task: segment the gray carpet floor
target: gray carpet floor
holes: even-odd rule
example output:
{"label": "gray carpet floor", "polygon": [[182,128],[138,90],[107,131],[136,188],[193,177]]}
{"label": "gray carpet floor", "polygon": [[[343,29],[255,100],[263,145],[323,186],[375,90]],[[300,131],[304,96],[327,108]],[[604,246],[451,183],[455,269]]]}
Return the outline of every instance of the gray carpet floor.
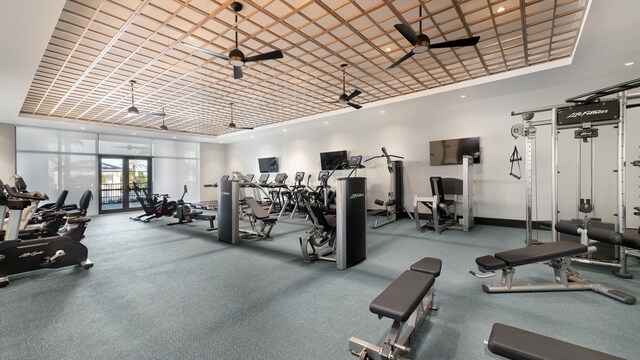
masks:
{"label": "gray carpet floor", "polygon": [[[483,344],[494,322],[501,322],[583,345],[629,359],[640,359],[640,304],[626,305],[592,292],[485,294],[480,287],[483,282],[467,273],[475,267],[475,257],[523,246],[524,230],[479,225],[469,233],[448,231],[440,235],[416,232],[413,221],[403,220],[367,233],[368,257],[362,264],[339,272],[331,262],[306,263],[301,260],[298,239],[310,225],[302,219],[280,221],[274,229],[270,240],[247,240],[236,246],[217,241],[215,232],[205,232],[206,222],[168,227],[169,219],[145,224],[128,220],[129,214],[97,216],[89,225],[85,241],[95,266],[88,271],[77,268],[46,270],[12,277],[9,286],[0,290],[0,359],[356,359],[348,352],[348,340],[351,335],[375,343],[382,342],[392,322],[387,319],[380,320],[368,310],[369,303],[396,277],[412,263],[426,256],[442,258],[442,275],[436,280],[436,301],[440,308],[424,323],[412,342],[413,359],[488,359]],[[635,260],[630,260],[634,280],[618,279],[605,268],[576,265],[583,276],[640,297],[640,267]],[[519,267],[515,279],[524,282],[552,281],[552,270],[541,264]]]}

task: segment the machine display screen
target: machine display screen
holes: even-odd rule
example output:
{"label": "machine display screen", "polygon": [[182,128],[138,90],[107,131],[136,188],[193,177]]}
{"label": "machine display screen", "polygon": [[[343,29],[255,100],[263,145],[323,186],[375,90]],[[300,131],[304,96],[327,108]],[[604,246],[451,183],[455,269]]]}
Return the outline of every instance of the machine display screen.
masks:
{"label": "machine display screen", "polygon": [[278,172],[278,168],[277,159],[276,157],[271,157],[269,158],[260,158],[258,159],[260,172],[263,173]]}
{"label": "machine display screen", "polygon": [[345,150],[341,151],[337,151],[320,153],[321,167],[322,170],[333,170],[337,168],[340,169],[345,169],[348,161],[347,152],[348,151]]}
{"label": "machine display screen", "polygon": [[466,138],[432,141],[430,143],[430,165],[451,165],[462,164],[462,159],[463,155],[468,155],[473,157],[475,164],[480,163],[480,144],[479,137],[472,137],[470,138]]}

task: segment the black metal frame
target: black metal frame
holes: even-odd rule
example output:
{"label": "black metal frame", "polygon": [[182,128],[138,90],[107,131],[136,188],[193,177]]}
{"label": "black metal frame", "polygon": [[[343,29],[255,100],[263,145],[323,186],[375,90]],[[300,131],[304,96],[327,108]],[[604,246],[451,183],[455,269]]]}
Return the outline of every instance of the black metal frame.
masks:
{"label": "black metal frame", "polygon": [[[152,188],[152,157],[142,156],[110,155],[99,155],[98,162],[98,198],[99,214],[104,214],[125,212],[141,210],[141,206],[132,207],[130,200],[130,193],[127,187],[129,183],[129,160],[147,160],[147,190],[150,194],[153,193]],[[122,208],[105,210],[102,207],[102,168],[101,164],[103,159],[123,159],[123,193],[122,198],[123,204]],[[138,204],[137,200],[133,203]]]}

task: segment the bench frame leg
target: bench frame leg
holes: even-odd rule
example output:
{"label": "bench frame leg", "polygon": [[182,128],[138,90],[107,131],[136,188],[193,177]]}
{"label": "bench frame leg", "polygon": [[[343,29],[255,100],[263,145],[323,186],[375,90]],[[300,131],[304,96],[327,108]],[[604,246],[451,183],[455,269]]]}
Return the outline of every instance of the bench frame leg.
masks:
{"label": "bench frame leg", "polygon": [[483,284],[482,287],[485,292],[490,293],[542,292],[567,291],[593,291],[627,304],[635,304],[636,298],[631,295],[610,288],[584,279],[572,268],[570,256],[565,258],[555,259],[545,263],[554,269],[554,283],[542,284],[513,285],[513,278],[515,271],[514,267],[509,267],[502,269],[501,284]]}
{"label": "bench frame leg", "polygon": [[406,359],[405,355],[409,356],[411,348],[408,346],[412,334],[418,329],[430,311],[439,309],[434,302],[435,292],[435,288],[432,287],[406,322],[394,321],[386,337],[383,348],[354,337],[349,338],[349,347],[352,354],[360,357],[360,359],[387,360]]}

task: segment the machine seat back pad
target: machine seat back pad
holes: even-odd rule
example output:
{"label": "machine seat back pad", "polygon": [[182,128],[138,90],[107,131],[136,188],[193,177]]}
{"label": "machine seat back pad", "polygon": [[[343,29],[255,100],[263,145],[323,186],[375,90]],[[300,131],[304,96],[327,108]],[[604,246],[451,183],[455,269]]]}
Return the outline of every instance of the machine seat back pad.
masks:
{"label": "machine seat back pad", "polygon": [[437,258],[426,257],[415,263],[410,266],[410,270],[421,272],[433,275],[433,276],[437,277],[440,275],[441,271],[442,264],[441,260]]}
{"label": "machine seat back pad", "polygon": [[578,255],[587,252],[587,247],[579,243],[568,241],[560,241],[548,243],[502,252],[495,254],[495,257],[505,262],[510,266],[516,266],[538,262],[568,256]]}
{"label": "machine seat back pad", "polygon": [[487,344],[488,348],[492,353],[509,359],[518,360],[564,360],[569,359],[592,360],[621,360],[621,358],[610,355],[559,340],[534,333],[503,324],[497,323],[493,325],[492,331]]}
{"label": "machine seat back pad", "polygon": [[375,314],[403,322],[406,321],[421,302],[435,282],[435,277],[432,275],[415,271],[407,270],[397,278],[379,295],[370,303],[370,311]]}

